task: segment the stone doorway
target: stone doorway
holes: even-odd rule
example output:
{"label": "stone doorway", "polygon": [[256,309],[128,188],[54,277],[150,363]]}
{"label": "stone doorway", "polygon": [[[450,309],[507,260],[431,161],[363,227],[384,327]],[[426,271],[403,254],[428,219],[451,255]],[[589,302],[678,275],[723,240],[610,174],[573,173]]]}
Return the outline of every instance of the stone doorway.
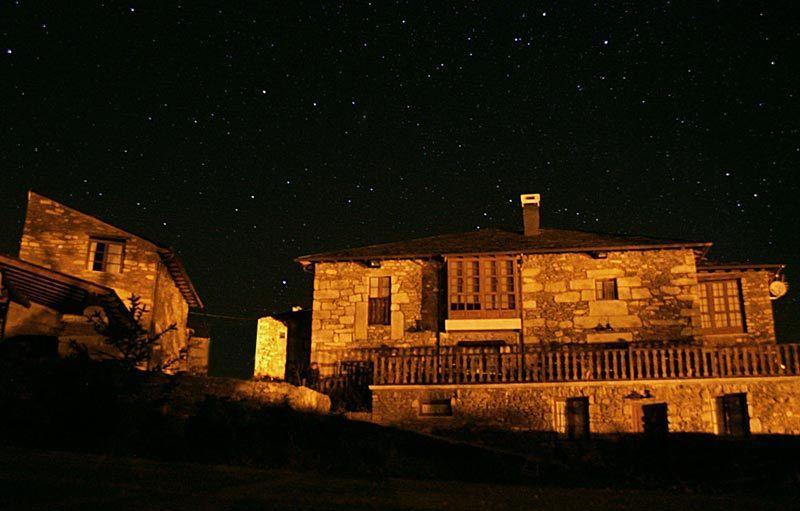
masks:
{"label": "stone doorway", "polygon": [[725,435],[736,437],[744,437],[749,436],[750,432],[749,417],[747,399],[747,394],[743,393],[737,393],[733,394],[726,394],[719,398],[719,405],[721,413],[721,425],[720,432]]}
{"label": "stone doorway", "polygon": [[650,438],[662,438],[667,436],[669,430],[668,421],[668,405],[665,403],[655,403],[651,404],[642,405],[640,417],[640,431]]}
{"label": "stone doorway", "polygon": [[588,438],[590,432],[589,409],[589,401],[587,397],[581,397],[579,398],[567,398],[565,406],[566,410],[566,430],[567,438],[572,439],[579,439]]}

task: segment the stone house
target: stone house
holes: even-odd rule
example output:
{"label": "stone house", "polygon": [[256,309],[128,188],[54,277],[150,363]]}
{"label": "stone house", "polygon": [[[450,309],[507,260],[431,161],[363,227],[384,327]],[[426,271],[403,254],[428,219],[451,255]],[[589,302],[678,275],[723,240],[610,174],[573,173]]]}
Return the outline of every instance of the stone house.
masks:
{"label": "stone house", "polygon": [[[146,309],[143,320],[151,332],[162,332],[174,323],[177,328],[160,338],[156,360],[167,360],[176,357],[181,349],[189,345],[190,330],[187,326],[189,310],[202,310],[203,304],[178,256],[174,250],[112,225],[94,216],[87,214],[32,191],[28,195],[27,209],[18,258],[4,258],[1,268],[6,282],[19,298],[5,307],[4,336],[31,335],[58,339],[58,351],[65,354],[70,340],[77,340],[91,349],[99,349],[100,338],[88,325],[84,313],[91,307],[101,307],[111,318],[116,308],[128,306],[130,296],[138,296]],[[71,299],[79,295],[73,289],[83,289],[83,300]],[[65,282],[72,286],[73,291],[63,289]],[[209,349],[206,342],[200,349]]]}
{"label": "stone house", "polygon": [[[786,292],[781,264],[721,264],[706,260],[711,243],[541,228],[539,195],[522,195],[523,232],[484,229],[302,256],[296,260],[314,273],[311,361],[324,378],[341,376],[356,362],[373,370],[372,416],[377,422],[443,426],[473,424],[532,429],[609,432],[635,431],[654,414],[677,431],[717,431],[725,413],[742,415],[744,405],[728,395],[746,395],[754,380],[728,382],[724,378],[744,375],[745,357],[762,357],[756,367],[748,366],[748,376],[778,377],[800,398],[796,380],[786,380],[796,368],[796,350],[776,345],[771,301]],[[753,420],[753,431],[800,431],[800,420],[786,410],[774,412],[782,418]],[[707,393],[703,406],[680,404],[683,395],[694,396],[699,392]],[[777,355],[784,367],[781,371],[767,370]]]}

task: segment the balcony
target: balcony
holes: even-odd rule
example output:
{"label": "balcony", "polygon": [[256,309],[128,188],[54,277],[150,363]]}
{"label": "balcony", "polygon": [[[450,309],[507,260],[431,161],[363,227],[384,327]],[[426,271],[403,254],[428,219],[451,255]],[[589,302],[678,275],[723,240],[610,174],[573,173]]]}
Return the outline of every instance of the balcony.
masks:
{"label": "balcony", "polygon": [[587,346],[575,346],[553,349],[531,346],[521,349],[516,346],[482,347],[402,348],[390,348],[348,351],[346,358],[338,358],[346,368],[358,364],[364,372],[372,372],[372,385],[412,385],[570,382],[652,380],[793,376],[800,376],[800,344],[764,344],[758,345],[722,347],[682,346],[602,348]]}

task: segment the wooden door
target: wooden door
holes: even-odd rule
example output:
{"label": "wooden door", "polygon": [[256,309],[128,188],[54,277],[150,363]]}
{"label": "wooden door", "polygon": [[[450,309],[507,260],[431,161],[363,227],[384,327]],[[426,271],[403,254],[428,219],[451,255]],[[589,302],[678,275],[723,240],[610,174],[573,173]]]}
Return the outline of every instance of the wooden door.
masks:
{"label": "wooden door", "polygon": [[569,398],[566,400],[567,436],[570,439],[579,439],[588,437],[590,432],[589,411],[589,401],[585,396],[580,398]]}
{"label": "wooden door", "polygon": [[666,403],[655,403],[641,406],[641,424],[642,430],[646,436],[657,438],[665,437],[668,432],[668,407]]}
{"label": "wooden door", "polygon": [[750,432],[749,423],[749,416],[747,402],[747,395],[743,393],[727,394],[721,397],[723,428],[723,433],[727,435],[738,437],[743,437],[748,436]]}

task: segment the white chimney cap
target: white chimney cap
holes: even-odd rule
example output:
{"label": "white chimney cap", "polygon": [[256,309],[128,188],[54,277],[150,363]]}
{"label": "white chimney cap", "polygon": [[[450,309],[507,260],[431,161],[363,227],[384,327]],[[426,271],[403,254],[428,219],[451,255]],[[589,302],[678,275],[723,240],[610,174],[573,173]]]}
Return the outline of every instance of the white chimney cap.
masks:
{"label": "white chimney cap", "polygon": [[522,194],[520,197],[522,206],[534,204],[532,205],[540,205],[540,198],[541,198],[540,194],[536,193],[537,194]]}

